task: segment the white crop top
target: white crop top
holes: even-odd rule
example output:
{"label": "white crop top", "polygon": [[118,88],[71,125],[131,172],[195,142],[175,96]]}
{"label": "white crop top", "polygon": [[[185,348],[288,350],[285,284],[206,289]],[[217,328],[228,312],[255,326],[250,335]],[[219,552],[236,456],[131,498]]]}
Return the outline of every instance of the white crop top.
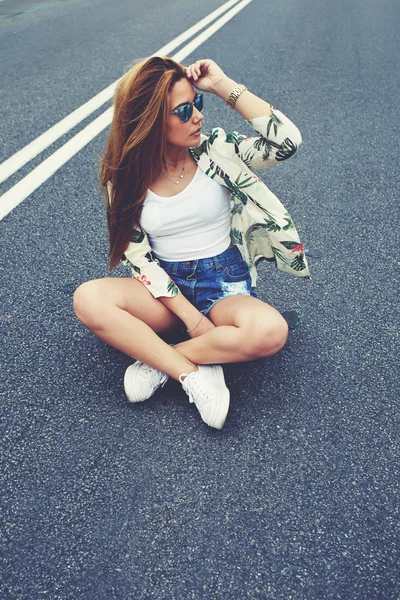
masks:
{"label": "white crop top", "polygon": [[149,190],[146,194],[141,216],[140,225],[147,234],[149,239],[150,245],[156,257],[168,261],[178,261],[193,260],[215,256],[227,249],[230,243],[230,192],[206,175],[198,166],[196,173],[187,187],[176,195],[169,197],[162,197]]}

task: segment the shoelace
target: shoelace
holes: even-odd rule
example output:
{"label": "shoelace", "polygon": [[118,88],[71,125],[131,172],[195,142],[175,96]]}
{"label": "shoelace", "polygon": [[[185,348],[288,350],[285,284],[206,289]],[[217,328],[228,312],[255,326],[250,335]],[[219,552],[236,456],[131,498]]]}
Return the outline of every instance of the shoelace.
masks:
{"label": "shoelace", "polygon": [[157,373],[156,369],[150,366],[148,366],[143,370],[144,374],[152,376]]}
{"label": "shoelace", "polygon": [[[211,399],[209,390],[204,390],[199,384],[195,378],[190,378],[190,385],[194,392],[195,392],[196,396],[193,395],[192,389],[190,389],[189,385],[185,384],[186,380],[180,380],[182,384],[184,390],[189,397],[189,401],[194,404],[195,398],[203,404],[207,404]],[[187,379],[189,376],[183,373]]]}
{"label": "shoelace", "polygon": [[[161,372],[156,369],[152,367],[147,365],[147,366],[144,370],[144,374],[153,377],[153,376],[157,376],[158,379]],[[161,387],[163,387],[165,384],[168,378],[167,376],[163,382]]]}

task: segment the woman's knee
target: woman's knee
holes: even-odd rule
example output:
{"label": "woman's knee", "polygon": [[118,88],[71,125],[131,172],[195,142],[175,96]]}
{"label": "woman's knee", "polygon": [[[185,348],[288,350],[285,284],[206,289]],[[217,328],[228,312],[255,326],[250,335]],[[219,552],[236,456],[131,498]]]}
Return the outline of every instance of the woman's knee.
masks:
{"label": "woman's knee", "polygon": [[86,326],[94,325],[99,314],[99,306],[101,302],[102,295],[100,287],[101,285],[99,280],[93,280],[81,284],[76,290],[73,297],[73,305],[76,316]]}
{"label": "woman's knee", "polygon": [[287,341],[288,333],[288,326],[284,318],[278,313],[275,318],[271,319],[264,323],[259,321],[245,333],[245,352],[254,359],[272,356],[281,350]]}

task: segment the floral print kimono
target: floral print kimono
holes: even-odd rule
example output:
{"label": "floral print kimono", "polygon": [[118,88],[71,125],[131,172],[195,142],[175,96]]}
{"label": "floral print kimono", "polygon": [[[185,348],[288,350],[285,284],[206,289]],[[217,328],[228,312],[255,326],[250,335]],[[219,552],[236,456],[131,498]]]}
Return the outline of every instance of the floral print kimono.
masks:
{"label": "floral print kimono", "polygon": [[[236,132],[227,133],[221,128],[214,128],[209,136],[202,135],[200,145],[189,150],[204,173],[229,190],[231,194],[231,240],[238,248],[250,271],[252,286],[256,286],[257,274],[256,263],[261,258],[273,261],[279,270],[301,277],[310,277],[303,245],[300,241],[291,217],[279,200],[252,170],[275,166],[286,160],[294,154],[302,141],[300,132],[290,120],[278,110],[272,109],[271,115],[248,120],[247,122],[259,135],[255,137],[247,137]],[[122,258],[122,262],[131,269],[132,275],[148,288],[154,297],[173,297],[181,292],[153,255],[146,232],[138,228],[133,231],[132,238]],[[111,182],[108,182],[108,192],[110,196],[112,191]]]}

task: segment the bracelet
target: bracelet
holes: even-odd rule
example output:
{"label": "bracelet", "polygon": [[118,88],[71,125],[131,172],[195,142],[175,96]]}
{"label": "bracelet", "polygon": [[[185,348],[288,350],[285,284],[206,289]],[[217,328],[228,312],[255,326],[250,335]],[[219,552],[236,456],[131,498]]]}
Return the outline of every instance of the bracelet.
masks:
{"label": "bracelet", "polygon": [[228,106],[233,109],[237,100],[242,93],[248,89],[247,87],[241,84],[237,86],[236,86],[231,93],[226,102],[227,106]]}
{"label": "bracelet", "polygon": [[189,333],[190,333],[196,329],[201,322],[204,317],[204,314],[201,315],[203,316],[201,316],[199,321],[198,322],[195,327],[194,327],[190,330],[186,330],[188,334]]}

